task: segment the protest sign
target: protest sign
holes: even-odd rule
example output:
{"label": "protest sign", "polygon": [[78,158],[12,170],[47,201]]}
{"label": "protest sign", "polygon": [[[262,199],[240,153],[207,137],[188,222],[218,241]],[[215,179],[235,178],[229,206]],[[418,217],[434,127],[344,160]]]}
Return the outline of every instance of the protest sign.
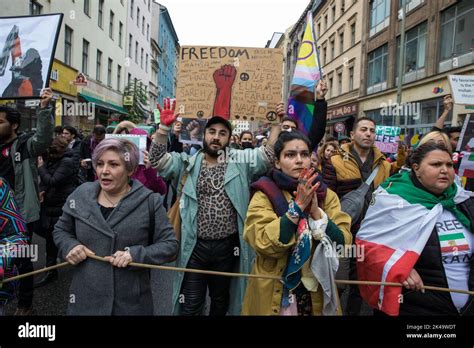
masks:
{"label": "protest sign", "polygon": [[470,75],[449,75],[448,77],[451,87],[451,93],[455,104],[474,105],[474,76]]}
{"label": "protest sign", "polygon": [[383,126],[376,126],[376,135],[375,144],[380,151],[384,153],[397,153],[398,149],[398,143],[401,130],[401,127]]}
{"label": "protest sign", "polygon": [[277,121],[275,110],[277,104],[281,101],[283,57],[281,49],[230,47],[182,46],[181,50],[178,69],[177,90],[177,112],[184,118],[207,118],[217,115],[227,119],[248,120],[265,119],[272,122]]}

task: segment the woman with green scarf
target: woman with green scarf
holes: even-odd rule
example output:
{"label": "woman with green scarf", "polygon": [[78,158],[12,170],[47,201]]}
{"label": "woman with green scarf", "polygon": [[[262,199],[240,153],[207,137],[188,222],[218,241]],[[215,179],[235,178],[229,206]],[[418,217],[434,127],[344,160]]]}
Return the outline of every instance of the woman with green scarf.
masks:
{"label": "woman with green scarf", "polygon": [[282,132],[274,147],[276,161],[274,170],[267,176],[252,184],[253,194],[245,221],[244,238],[256,252],[256,259],[251,273],[282,277],[282,281],[257,278],[249,278],[242,310],[242,315],[337,315],[338,304],[337,291],[334,278],[338,265],[336,249],[342,254],[345,245],[351,245],[350,217],[341,210],[338,196],[326,187],[320,176],[311,169],[310,152],[311,145],[309,139],[298,131]]}
{"label": "woman with green scarf", "polygon": [[474,315],[473,297],[466,294],[425,290],[424,286],[432,286],[462,290],[474,290],[474,260],[473,256],[474,240],[472,220],[474,216],[474,204],[473,193],[465,190],[454,182],[455,175],[450,151],[442,144],[429,142],[418,147],[411,157],[411,172],[405,172],[392,176],[376,190],[366,216],[356,237],[356,244],[364,250],[365,257],[357,265],[359,280],[390,282],[402,283],[404,288],[389,286],[360,286],[361,295],[375,310],[375,314],[404,315]]}

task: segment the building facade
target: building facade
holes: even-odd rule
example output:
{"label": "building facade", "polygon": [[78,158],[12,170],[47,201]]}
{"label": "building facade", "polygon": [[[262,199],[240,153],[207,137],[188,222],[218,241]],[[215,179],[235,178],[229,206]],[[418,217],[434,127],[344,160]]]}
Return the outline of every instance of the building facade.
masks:
{"label": "building facade", "polygon": [[153,17],[155,22],[153,24],[157,29],[152,31],[158,35],[154,38],[158,45],[157,54],[158,52],[158,70],[157,93],[157,102],[163,105],[163,98],[174,98],[176,94],[177,68],[178,56],[180,50],[179,45],[179,40],[173,25],[168,8],[157,3],[153,3]]}
{"label": "building facade", "polygon": [[[126,30],[127,42],[125,63],[126,69],[126,83],[128,86],[131,82],[135,82],[141,83],[148,92],[146,93],[150,96],[149,88],[152,75],[151,63],[152,49],[151,39],[152,23],[152,8],[153,2],[150,0],[126,0],[127,13],[126,18]],[[150,99],[146,107],[148,112],[147,117],[151,115],[151,104]]]}
{"label": "building facade", "polygon": [[[402,133],[406,133],[407,137],[418,137],[430,130],[443,110],[443,96],[450,93],[450,86],[447,79],[447,75],[474,75],[474,2],[467,0],[442,0],[438,1],[418,0],[406,0],[404,64],[403,68],[402,115],[400,122]],[[364,24],[362,43],[362,68],[359,104],[359,116],[368,116],[374,118],[379,124],[388,125],[396,124],[397,113],[391,105],[397,102],[397,92],[401,23],[399,16],[401,8],[401,0],[376,0],[370,2],[364,10],[368,19]],[[448,123],[454,126],[462,124],[465,116],[473,111],[461,105],[455,105]]]}

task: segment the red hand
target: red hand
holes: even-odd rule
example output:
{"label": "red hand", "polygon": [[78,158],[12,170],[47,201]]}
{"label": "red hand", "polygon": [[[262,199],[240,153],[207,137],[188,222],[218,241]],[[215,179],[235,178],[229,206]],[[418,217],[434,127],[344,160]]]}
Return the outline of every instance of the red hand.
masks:
{"label": "red hand", "polygon": [[176,106],[176,101],[173,101],[172,106],[170,106],[170,101],[169,97],[164,99],[164,103],[163,110],[158,102],[157,107],[160,112],[160,121],[163,125],[168,126],[169,126],[174,122],[175,122],[179,114],[174,114]]}

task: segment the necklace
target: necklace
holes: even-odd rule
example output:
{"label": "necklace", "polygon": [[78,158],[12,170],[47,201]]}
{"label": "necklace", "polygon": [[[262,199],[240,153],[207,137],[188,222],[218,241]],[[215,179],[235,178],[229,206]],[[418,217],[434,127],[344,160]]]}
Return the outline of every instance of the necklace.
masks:
{"label": "necklace", "polygon": [[123,197],[124,196],[131,190],[131,189],[130,185],[127,191],[124,195],[120,197],[118,201],[114,202],[112,201],[108,198],[106,193],[104,192],[106,191],[102,191],[103,195],[104,198],[111,204],[112,204],[113,207],[116,207]]}

